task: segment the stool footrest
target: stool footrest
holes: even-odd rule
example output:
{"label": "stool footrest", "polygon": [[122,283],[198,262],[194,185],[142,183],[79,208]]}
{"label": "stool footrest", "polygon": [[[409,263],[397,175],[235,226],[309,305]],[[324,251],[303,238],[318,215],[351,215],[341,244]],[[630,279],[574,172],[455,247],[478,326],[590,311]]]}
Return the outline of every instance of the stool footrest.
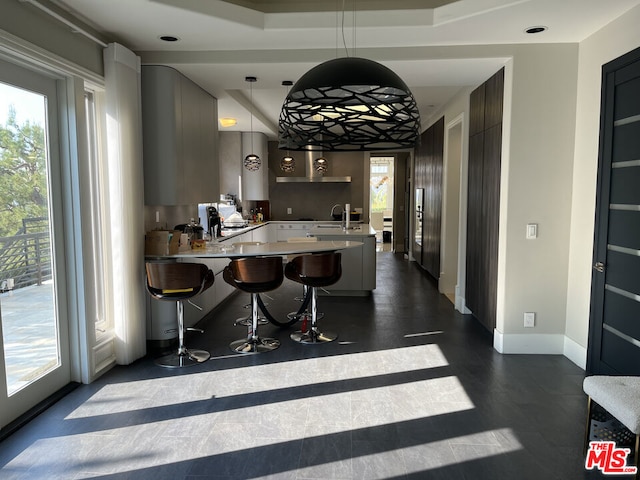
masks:
{"label": "stool footrest", "polygon": [[277,349],[280,345],[280,341],[273,338],[258,337],[253,339],[243,339],[232,342],[229,346],[234,353],[247,354],[251,354],[268,352]]}
{"label": "stool footrest", "polygon": [[191,366],[207,361],[210,357],[210,353],[204,350],[192,349],[183,349],[180,354],[177,352],[160,357],[155,360],[156,365],[169,368],[177,368]]}
{"label": "stool footrest", "polygon": [[328,343],[333,341],[337,339],[338,335],[334,333],[330,332],[320,332],[314,329],[311,329],[306,332],[298,331],[291,334],[290,337],[292,340],[303,344],[313,344]]}

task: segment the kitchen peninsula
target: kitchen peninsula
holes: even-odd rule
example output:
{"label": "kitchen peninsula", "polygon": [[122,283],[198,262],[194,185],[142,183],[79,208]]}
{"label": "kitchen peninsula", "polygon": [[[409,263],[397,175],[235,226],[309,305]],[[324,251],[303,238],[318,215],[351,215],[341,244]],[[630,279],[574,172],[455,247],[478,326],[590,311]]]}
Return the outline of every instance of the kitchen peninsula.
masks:
{"label": "kitchen peninsula", "polygon": [[[185,304],[185,325],[192,326],[233,293],[234,289],[223,280],[222,271],[229,262],[229,257],[242,256],[243,249],[249,250],[256,247],[232,246],[242,242],[285,243],[289,238],[296,237],[313,236],[319,238],[317,243],[326,244],[333,242],[355,242],[359,246],[341,249],[342,257],[342,277],[337,283],[326,288],[330,295],[351,296],[368,296],[376,287],[376,267],[375,230],[368,224],[353,223],[348,230],[343,230],[339,222],[294,221],[290,222],[271,221],[258,224],[250,224],[246,227],[222,230],[222,237],[213,242],[207,249],[202,251],[192,250],[162,257],[148,257],[148,259],[156,258],[203,263],[212,269],[216,277],[214,285],[200,296],[197,302],[202,311],[189,304]],[[147,333],[148,341],[154,344],[170,340],[175,337],[175,307],[164,303],[147,300]],[[276,253],[284,255],[301,251],[292,244],[289,247],[275,249]],[[306,250],[311,251],[315,249],[307,245]]]}

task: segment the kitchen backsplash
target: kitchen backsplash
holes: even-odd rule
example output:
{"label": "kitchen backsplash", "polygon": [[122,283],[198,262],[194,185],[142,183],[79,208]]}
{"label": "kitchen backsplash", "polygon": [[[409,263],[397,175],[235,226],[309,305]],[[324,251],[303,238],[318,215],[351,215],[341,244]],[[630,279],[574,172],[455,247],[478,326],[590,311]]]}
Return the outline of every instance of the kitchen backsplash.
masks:
{"label": "kitchen backsplash", "polygon": [[[158,228],[165,229],[173,229],[176,225],[181,224],[188,223],[191,217],[197,220],[198,216],[198,205],[181,205],[179,206],[145,206],[144,211],[145,232]],[[156,212],[158,212],[159,222],[156,224]]]}
{"label": "kitchen backsplash", "polygon": [[[365,183],[365,163],[368,159],[363,152],[333,152],[317,153],[327,159],[329,165],[326,176],[351,176],[351,183],[277,183],[275,177],[285,175],[280,168],[280,160],[287,152],[277,149],[277,142],[269,142],[269,191],[271,211],[271,219],[276,220],[294,220],[301,219],[332,220],[330,213],[333,205],[338,204],[344,205],[348,203],[355,207],[365,207],[368,180]],[[295,175],[305,176],[305,152],[298,152],[290,151],[289,155],[293,156],[296,162],[296,170]],[[291,214],[287,213],[287,208],[291,208]],[[368,215],[368,207],[365,213]]]}

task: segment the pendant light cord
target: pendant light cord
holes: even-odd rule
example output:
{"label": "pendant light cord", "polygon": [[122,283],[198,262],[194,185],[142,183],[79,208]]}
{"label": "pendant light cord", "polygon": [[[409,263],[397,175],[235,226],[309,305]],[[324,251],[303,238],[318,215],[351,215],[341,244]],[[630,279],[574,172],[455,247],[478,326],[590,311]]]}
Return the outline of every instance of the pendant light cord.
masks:
{"label": "pendant light cord", "polygon": [[[350,57],[346,42],[345,33],[345,6],[346,0],[342,0],[342,12],[341,25],[342,41],[347,57]],[[353,0],[353,17],[352,21],[353,39],[353,50],[352,55],[355,56],[356,54],[356,0]]]}
{"label": "pendant light cord", "polygon": [[342,3],[342,11],[341,28],[343,44],[345,51],[347,57],[349,57],[349,52],[347,48],[345,36],[344,26],[345,20],[345,1],[347,0],[343,0]]}
{"label": "pendant light cord", "polygon": [[254,148],[253,127],[252,121],[253,117],[253,104],[252,85],[253,81],[250,81],[250,100],[251,104],[250,115],[250,119],[251,139],[251,154],[255,155]]}

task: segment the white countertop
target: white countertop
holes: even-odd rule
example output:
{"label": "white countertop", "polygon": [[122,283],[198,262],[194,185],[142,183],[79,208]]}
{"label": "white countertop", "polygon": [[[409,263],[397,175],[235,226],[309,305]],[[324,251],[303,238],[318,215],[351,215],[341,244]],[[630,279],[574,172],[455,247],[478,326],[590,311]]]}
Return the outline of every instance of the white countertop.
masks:
{"label": "white countertop", "polygon": [[303,253],[315,253],[336,251],[348,248],[353,248],[362,246],[363,242],[353,241],[316,241],[314,242],[291,243],[287,242],[270,242],[257,245],[235,245],[231,242],[214,242],[207,245],[206,249],[199,250],[195,249],[155,258],[225,258],[259,256],[278,256],[293,255]]}
{"label": "white countertop", "polygon": [[223,229],[221,237],[216,240],[219,242],[224,242],[236,236],[251,230],[270,224],[296,224],[313,225],[311,229],[307,232],[310,236],[319,236],[323,235],[356,237],[371,236],[375,236],[376,232],[369,224],[359,223],[352,222],[350,230],[344,231],[341,227],[341,222],[337,221],[269,221],[264,223],[250,224],[243,228]]}

